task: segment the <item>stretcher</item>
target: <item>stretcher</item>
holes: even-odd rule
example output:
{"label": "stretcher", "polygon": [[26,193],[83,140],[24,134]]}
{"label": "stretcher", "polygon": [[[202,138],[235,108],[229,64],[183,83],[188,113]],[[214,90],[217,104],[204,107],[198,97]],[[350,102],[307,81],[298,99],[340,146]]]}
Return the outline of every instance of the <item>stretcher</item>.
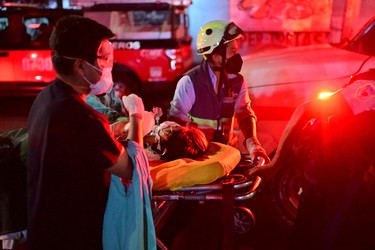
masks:
{"label": "stretcher", "polygon": [[[194,160],[188,159],[180,159],[168,162],[150,162],[150,171],[153,181],[154,186],[152,195],[154,204],[153,212],[155,228],[157,233],[162,227],[166,221],[169,214],[178,201],[221,201],[222,207],[222,211],[223,249],[233,249],[233,243],[234,233],[247,233],[255,224],[255,218],[251,211],[246,207],[236,206],[236,202],[248,200],[254,196],[261,182],[261,178],[256,176],[249,176],[247,173],[249,169],[259,164],[264,164],[264,160],[260,160],[255,163],[234,148],[220,143],[211,142],[207,151],[203,157]],[[159,240],[156,240],[159,248],[165,250],[168,248]]]}
{"label": "stretcher", "polygon": [[[234,231],[239,233],[248,231],[255,223],[255,219],[250,210],[246,208],[242,207],[235,208],[235,202],[249,199],[254,196],[259,185],[260,181],[260,177],[250,177],[246,175],[246,170],[252,163],[247,160],[241,161],[242,158],[240,152],[235,148],[219,143],[211,142],[207,151],[202,157],[195,159],[180,159],[168,162],[156,161],[150,162],[150,171],[153,181],[153,213],[156,231],[162,226],[162,222],[168,218],[168,214],[173,205],[180,200],[203,201],[222,201],[224,214],[223,218],[225,234],[223,245],[230,245],[233,240],[231,236]],[[8,241],[13,245],[15,238],[7,232],[3,232],[1,241]],[[22,226],[20,230],[23,241],[26,234],[22,231],[26,226]],[[158,246],[162,249],[168,249],[158,240]],[[230,249],[230,247],[226,247],[223,249]]]}

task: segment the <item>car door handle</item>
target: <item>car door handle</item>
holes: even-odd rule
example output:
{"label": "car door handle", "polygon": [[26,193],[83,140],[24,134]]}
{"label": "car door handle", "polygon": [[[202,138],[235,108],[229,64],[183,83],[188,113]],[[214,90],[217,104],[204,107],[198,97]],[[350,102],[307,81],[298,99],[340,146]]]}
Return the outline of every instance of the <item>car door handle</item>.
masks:
{"label": "car door handle", "polygon": [[9,52],[0,52],[0,57],[8,57],[9,56]]}

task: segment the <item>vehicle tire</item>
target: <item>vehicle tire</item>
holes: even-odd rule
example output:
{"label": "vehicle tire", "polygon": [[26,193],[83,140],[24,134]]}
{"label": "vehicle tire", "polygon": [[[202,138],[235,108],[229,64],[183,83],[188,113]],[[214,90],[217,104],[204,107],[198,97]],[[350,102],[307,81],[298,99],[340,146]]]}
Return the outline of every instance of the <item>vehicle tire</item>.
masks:
{"label": "vehicle tire", "polygon": [[114,89],[119,96],[126,95],[133,93],[138,95],[141,96],[142,92],[141,88],[141,84],[138,80],[137,78],[132,72],[121,69],[114,67],[113,72]]}
{"label": "vehicle tire", "polygon": [[234,216],[234,232],[238,234],[243,234],[251,230],[255,225],[255,217],[251,211],[251,210],[245,207],[235,207]]}
{"label": "vehicle tire", "polygon": [[302,173],[300,169],[295,167],[293,168],[283,167],[268,184],[264,191],[266,207],[268,208],[270,216],[272,217],[274,221],[280,225],[280,227],[287,229],[291,229],[293,225],[295,219],[297,215],[297,211],[299,203],[299,199],[302,192],[302,183],[303,177]]}

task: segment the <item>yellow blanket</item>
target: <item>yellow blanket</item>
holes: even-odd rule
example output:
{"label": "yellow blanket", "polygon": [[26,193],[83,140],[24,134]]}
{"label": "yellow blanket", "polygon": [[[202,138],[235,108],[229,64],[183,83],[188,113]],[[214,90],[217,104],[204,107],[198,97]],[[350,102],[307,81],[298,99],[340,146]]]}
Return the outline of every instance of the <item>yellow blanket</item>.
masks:
{"label": "yellow blanket", "polygon": [[202,157],[194,159],[183,158],[167,162],[159,160],[150,162],[150,171],[153,182],[153,190],[171,190],[173,191],[184,187],[188,187],[199,184],[208,184],[230,173],[236,166],[239,162],[241,157],[239,150],[230,146],[215,142],[210,142],[207,152]]}

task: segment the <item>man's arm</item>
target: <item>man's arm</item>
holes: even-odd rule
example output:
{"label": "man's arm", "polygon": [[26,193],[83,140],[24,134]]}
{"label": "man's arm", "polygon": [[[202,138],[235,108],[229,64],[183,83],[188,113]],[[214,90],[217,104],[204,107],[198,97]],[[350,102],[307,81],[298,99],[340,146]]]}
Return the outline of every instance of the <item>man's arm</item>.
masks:
{"label": "man's arm", "polygon": [[258,157],[261,157],[265,159],[267,164],[270,160],[266,152],[261,145],[257,138],[256,121],[256,116],[254,112],[251,107],[251,102],[246,85],[243,81],[243,83],[239,95],[236,101],[235,108],[235,115],[238,122],[240,128],[245,138],[244,145],[248,151],[252,160],[254,160]]}
{"label": "man's arm", "polygon": [[168,120],[174,121],[182,125],[186,125],[190,120],[188,116],[195,101],[195,95],[194,88],[189,76],[183,76],[179,81],[176,87],[173,99],[170,104],[170,108],[168,116]]}
{"label": "man's arm", "polygon": [[108,168],[107,171],[120,177],[127,180],[131,180],[132,179],[133,169],[134,168],[125,148],[123,147],[122,147],[121,151],[116,163],[111,167]]}
{"label": "man's arm", "polygon": [[134,141],[141,145],[143,145],[143,135],[142,131],[143,127],[143,118],[141,115],[137,114],[132,114],[130,117],[130,125],[127,139],[130,140]]}
{"label": "man's arm", "polygon": [[[143,145],[143,141],[142,126],[144,111],[144,106],[141,98],[133,94],[123,97],[123,102],[125,107],[129,113],[129,131],[127,139],[136,142],[141,145]],[[132,179],[133,171],[134,168],[126,150],[123,146],[120,155],[115,165],[107,169],[110,172],[125,179],[130,180]]]}

